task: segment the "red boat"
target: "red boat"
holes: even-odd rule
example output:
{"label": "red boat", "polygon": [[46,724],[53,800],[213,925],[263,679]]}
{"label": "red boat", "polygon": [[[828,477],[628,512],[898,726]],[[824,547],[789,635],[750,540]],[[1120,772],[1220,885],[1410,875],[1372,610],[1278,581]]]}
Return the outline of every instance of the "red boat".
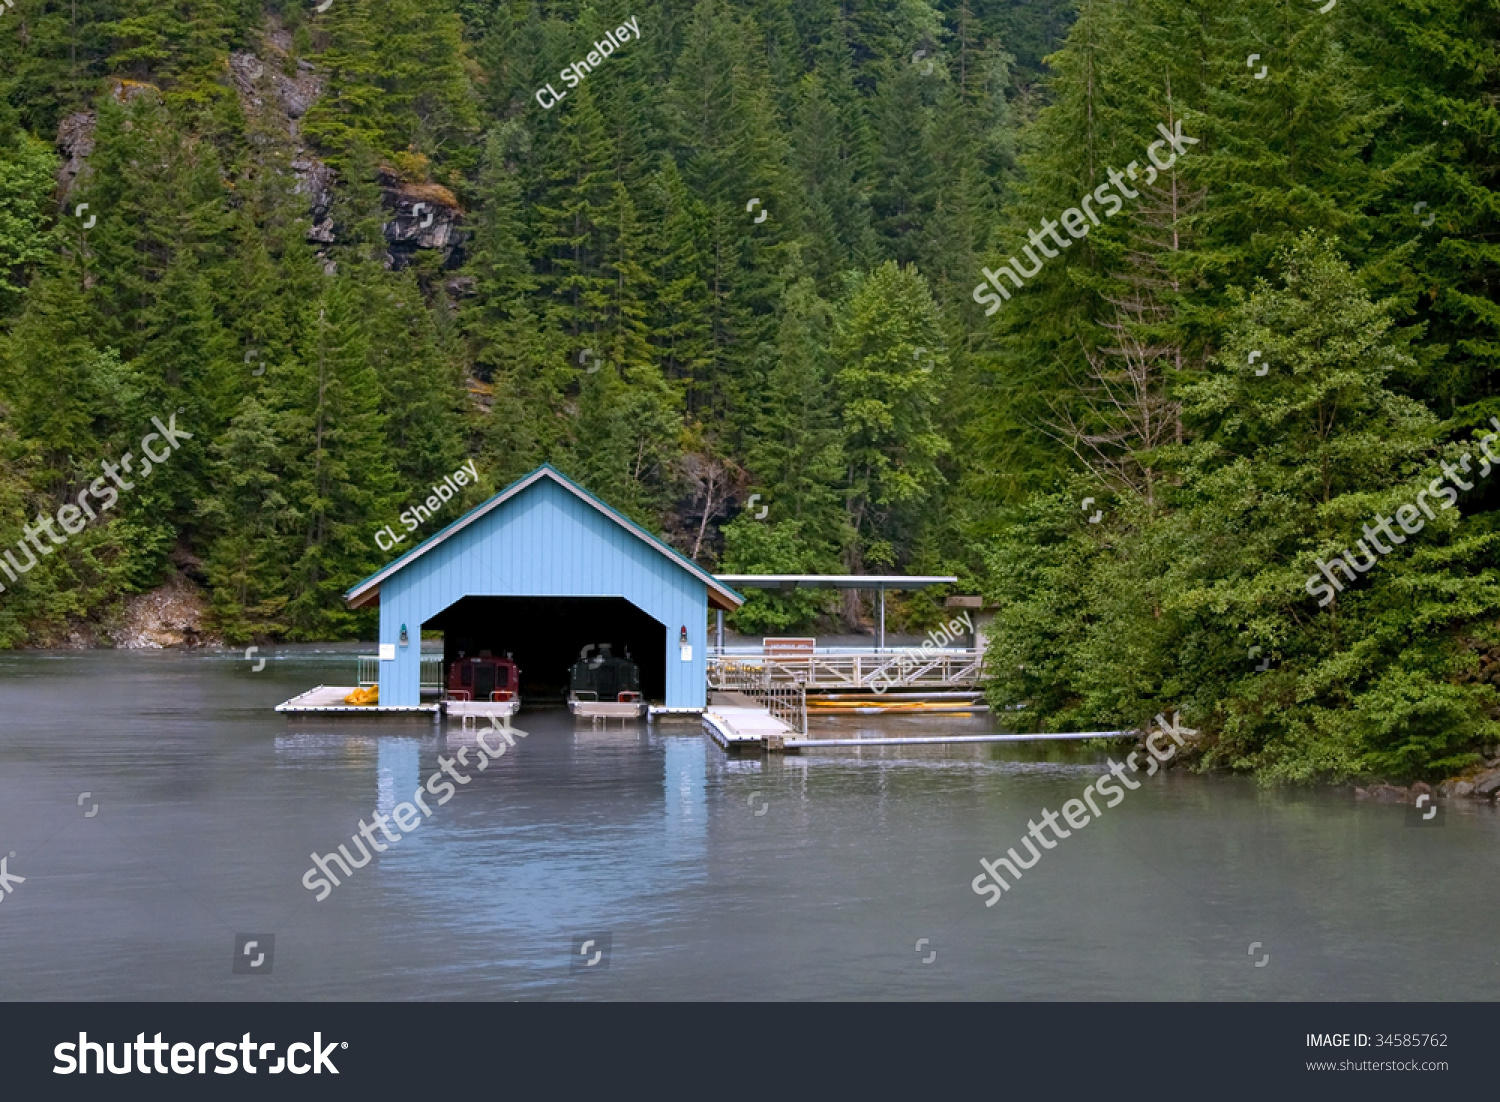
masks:
{"label": "red boat", "polygon": [[510,657],[498,658],[482,650],[477,657],[460,657],[449,666],[445,697],[451,701],[494,702],[514,701],[518,709],[520,700],[519,685],[520,670]]}

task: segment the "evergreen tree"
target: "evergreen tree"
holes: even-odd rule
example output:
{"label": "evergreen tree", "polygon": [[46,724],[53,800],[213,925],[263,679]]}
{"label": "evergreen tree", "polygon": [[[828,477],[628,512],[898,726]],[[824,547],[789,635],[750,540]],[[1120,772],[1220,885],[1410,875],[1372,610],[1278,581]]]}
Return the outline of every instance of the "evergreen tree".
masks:
{"label": "evergreen tree", "polygon": [[49,232],[48,208],[57,159],[44,143],[17,129],[12,129],[0,151],[0,315],[15,312],[25,285],[57,247]]}
{"label": "evergreen tree", "polygon": [[875,254],[869,199],[860,188],[861,166],[857,159],[864,143],[857,133],[852,134],[838,103],[827,92],[821,75],[816,71],[803,79],[794,122],[793,161],[804,196],[808,245],[803,253],[817,278],[827,286],[836,274],[861,265]]}
{"label": "evergreen tree", "polygon": [[337,279],[308,307],[298,360],[285,365],[286,379],[278,389],[279,405],[269,425],[272,432],[301,450],[286,482],[285,494],[297,522],[297,541],[289,554],[285,614],[289,638],[315,639],[352,630],[361,616],[344,608],[340,597],[350,582],[372,571],[384,558],[373,540],[377,527],[394,521],[399,507],[395,476],[385,452],[386,418],[379,410],[379,380],[371,365],[369,344],[357,295]]}
{"label": "evergreen tree", "polygon": [[246,396],[226,430],[212,445],[211,481],[215,489],[200,511],[205,527],[214,535],[204,567],[211,587],[214,625],[231,644],[284,634],[289,626],[281,615],[287,603],[287,548],[298,533],[295,514],[284,491],[281,478],[287,444],[276,434],[273,415],[254,397]]}
{"label": "evergreen tree", "polygon": [[850,572],[861,573],[866,563],[893,566],[909,551],[928,512],[924,507],[942,480],[936,462],[949,446],[933,424],[940,379],[948,368],[938,313],[922,276],[889,260],[853,285],[838,315],[832,351],[838,367],[835,378],[844,431],[843,449],[847,464],[848,524],[863,544],[846,550]]}
{"label": "evergreen tree", "polygon": [[812,279],[803,276],[788,285],[775,344],[767,349],[771,364],[755,432],[748,449],[751,468],[774,514],[774,522],[797,521],[803,560],[819,564],[812,573],[836,568],[840,550],[849,545],[841,482],[844,465],[840,424],[829,356],[833,325],[833,310],[818,296]]}
{"label": "evergreen tree", "polygon": [[650,327],[656,355],[668,379],[686,381],[708,377],[714,358],[713,313],[709,292],[713,270],[712,254],[705,249],[709,222],[708,207],[690,194],[673,160],[667,157],[647,188],[648,211],[656,231],[647,242],[647,259],[655,284]]}

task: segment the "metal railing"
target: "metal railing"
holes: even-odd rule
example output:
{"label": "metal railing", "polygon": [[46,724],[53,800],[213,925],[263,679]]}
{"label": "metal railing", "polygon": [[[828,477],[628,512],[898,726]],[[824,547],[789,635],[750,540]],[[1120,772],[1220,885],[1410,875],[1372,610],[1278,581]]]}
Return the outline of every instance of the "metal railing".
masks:
{"label": "metal railing", "polygon": [[805,682],[805,689],[837,691],[881,691],[904,688],[941,689],[978,686],[982,678],[982,652],[971,649],[920,650],[907,649],[848,653],[822,652],[800,657],[745,654],[708,656],[707,669],[709,688],[733,688],[727,682],[727,669],[743,665],[766,670],[771,680],[785,680],[797,676]]}
{"label": "metal railing", "polygon": [[806,736],[807,730],[806,677],[803,672],[786,668],[775,662],[752,663],[721,660],[717,668],[718,683],[712,686],[724,691],[737,692],[763,706],[772,716],[788,726],[794,734]]}
{"label": "metal railing", "polygon": [[[422,654],[420,661],[420,670],[419,677],[421,690],[438,690],[442,688],[443,658],[440,654]],[[358,658],[358,687],[370,687],[378,684],[379,656],[361,655]]]}

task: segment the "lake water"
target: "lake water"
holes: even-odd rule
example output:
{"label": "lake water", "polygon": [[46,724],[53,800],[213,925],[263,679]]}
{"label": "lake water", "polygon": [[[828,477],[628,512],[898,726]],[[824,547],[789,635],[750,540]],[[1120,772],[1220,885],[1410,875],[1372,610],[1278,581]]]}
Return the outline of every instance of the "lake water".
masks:
{"label": "lake water", "polygon": [[[1410,827],[1404,807],[1356,803],[1347,790],[1264,791],[1243,780],[1160,773],[1044,856],[992,909],[970,889],[981,859],[1019,845],[1028,820],[1077,796],[1104,767],[1104,755],[1076,746],[887,747],[743,760],[727,756],[690,721],[593,732],[558,707],[528,706],[514,723],[529,735],[408,834],[318,902],[302,882],[313,852],[329,854],[377,810],[388,814],[466,740],[427,721],[290,721],[270,709],[316,683],[350,684],[357,648],[266,648],[260,673],[238,653],[36,653],[0,655],[0,850],[12,879],[0,909],[0,999],[400,999],[1491,999],[1500,973],[1495,809],[1450,804],[1439,829]],[[815,734],[905,734],[991,731],[990,718],[879,718],[823,720]],[[269,974],[232,972],[246,939],[270,949]]]}

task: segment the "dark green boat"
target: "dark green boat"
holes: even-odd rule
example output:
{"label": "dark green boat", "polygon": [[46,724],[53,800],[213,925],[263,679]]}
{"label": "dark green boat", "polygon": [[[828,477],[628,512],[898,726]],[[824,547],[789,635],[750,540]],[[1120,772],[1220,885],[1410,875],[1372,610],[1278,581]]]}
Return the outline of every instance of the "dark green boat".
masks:
{"label": "dark green boat", "polygon": [[568,696],[568,708],[576,716],[584,718],[639,717],[646,714],[648,703],[641,694],[639,669],[629,657],[615,658],[610,643],[597,646],[598,653],[590,658],[589,652],[596,649],[593,645],[584,648],[579,660],[571,667]]}

